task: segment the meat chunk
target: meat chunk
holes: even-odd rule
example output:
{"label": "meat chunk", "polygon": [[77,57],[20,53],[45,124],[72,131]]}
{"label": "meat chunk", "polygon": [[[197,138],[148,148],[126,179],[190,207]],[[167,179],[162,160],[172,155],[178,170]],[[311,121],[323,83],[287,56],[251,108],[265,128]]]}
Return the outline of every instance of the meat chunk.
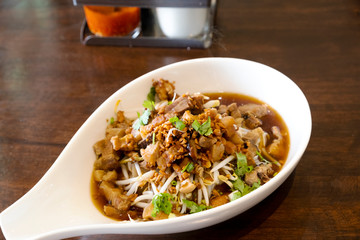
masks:
{"label": "meat chunk", "polygon": [[113,136],[117,136],[121,138],[121,137],[125,136],[126,132],[125,134],[126,128],[114,128],[108,127],[106,130],[106,137],[107,139],[111,139]]}
{"label": "meat chunk", "polygon": [[142,149],[144,149],[153,142],[153,134],[149,133],[150,134],[146,135],[147,136],[138,142],[138,146]]}
{"label": "meat chunk", "polygon": [[192,192],[196,187],[196,185],[191,182],[190,179],[187,179],[181,182],[180,192],[185,194],[188,193]]}
{"label": "meat chunk", "polygon": [[245,121],[244,121],[246,126],[251,129],[254,129],[262,125],[262,123],[261,119],[257,118],[253,113],[249,112],[246,113],[242,115]]}
{"label": "meat chunk", "polygon": [[254,170],[249,173],[246,173],[245,176],[245,182],[250,186],[251,186],[255,183],[259,182],[259,180],[262,184],[268,182],[273,174],[274,172],[272,168],[272,164],[270,163],[266,164],[262,164],[254,168]]}
{"label": "meat chunk", "polygon": [[132,194],[128,196],[124,194],[123,193],[121,188],[114,187],[114,185],[108,182],[103,181],[100,185],[99,188],[100,190],[108,201],[110,202],[112,206],[118,210],[123,212],[128,211],[131,205],[131,202],[134,201],[137,195],[136,194]]}
{"label": "meat chunk", "polygon": [[226,195],[221,195],[223,196],[218,196],[210,199],[210,206],[212,207],[216,207],[220,206],[229,202],[229,197]]}
{"label": "meat chunk", "polygon": [[183,168],[178,165],[173,163],[172,166],[173,169],[177,174],[181,182],[182,181],[183,181],[190,176],[190,173],[186,172],[187,171],[182,172],[182,170]]}
{"label": "meat chunk", "polygon": [[181,118],[181,120],[188,124],[192,123],[195,119],[194,115],[192,115],[190,111],[187,110],[187,112],[186,110]]}
{"label": "meat chunk", "polygon": [[254,104],[250,103],[248,104],[242,105],[238,107],[238,109],[242,115],[247,114],[245,113],[250,113],[255,116],[255,117],[260,118],[264,116],[268,113],[268,109],[267,109],[266,105]]}
{"label": "meat chunk", "polygon": [[104,170],[112,170],[117,168],[118,167],[118,163],[119,157],[113,153],[112,154],[108,154],[100,157],[97,159],[96,160],[94,164],[95,169]]}
{"label": "meat chunk", "polygon": [[234,154],[236,151],[236,145],[230,141],[227,141],[225,144],[225,152],[228,154]]}
{"label": "meat chunk", "polygon": [[254,144],[249,141],[246,141],[244,144],[245,149],[245,153],[247,161],[247,165],[252,166],[256,166],[255,158],[257,155],[258,148]]}
{"label": "meat chunk", "polygon": [[155,166],[156,161],[159,157],[160,156],[159,151],[159,142],[154,143],[156,144],[151,144],[146,147],[146,149],[141,149],[140,152],[144,160],[147,164],[149,166]]}
{"label": "meat chunk", "polygon": [[157,213],[155,217],[152,216],[152,212],[154,208],[154,206],[151,202],[147,207],[144,208],[143,215],[142,214],[143,219],[148,220],[154,220],[167,219],[169,215],[161,211]]}
{"label": "meat chunk", "polygon": [[114,170],[110,171],[109,171],[104,174],[102,178],[102,181],[115,181],[117,178],[117,172]]}
{"label": "meat chunk", "polygon": [[103,156],[105,155],[112,154],[114,152],[111,144],[106,138],[95,143],[93,146],[94,151],[97,157]]}
{"label": "meat chunk", "polygon": [[221,118],[221,120],[220,120],[222,124],[223,124],[225,128],[225,132],[227,137],[231,137],[235,132],[236,130],[235,125],[235,121],[233,117],[229,116],[224,116],[226,117]]}
{"label": "meat chunk", "polygon": [[130,151],[134,150],[137,145],[137,141],[133,135],[132,134],[128,134],[120,138],[118,137],[120,136],[113,136],[110,141],[112,143],[114,151],[115,150]]}
{"label": "meat chunk", "polygon": [[193,94],[190,99],[191,103],[191,112],[196,115],[202,113],[204,107],[203,107],[205,100],[204,101],[204,96],[201,94]]}
{"label": "meat chunk", "polygon": [[210,155],[213,162],[220,161],[223,156],[225,149],[224,145],[220,142],[216,142],[216,144],[212,145],[210,149]]}
{"label": "meat chunk", "polygon": [[238,109],[240,112],[245,121],[245,124],[248,128],[253,129],[257,127],[262,125],[262,122],[260,118],[264,116],[268,113],[268,109],[267,109],[266,105],[252,104],[248,104],[240,106],[239,105]]}
{"label": "meat chunk", "polygon": [[210,148],[217,140],[214,138],[212,138],[204,136],[200,136],[199,141],[199,145],[204,148]]}
{"label": "meat chunk", "polygon": [[246,133],[243,138],[246,140],[248,140],[253,144],[257,146],[259,146],[260,142],[263,141],[264,132],[262,128],[258,127]]}
{"label": "meat chunk", "polygon": [[275,126],[271,129],[275,138],[271,144],[267,147],[269,154],[270,154],[275,157],[279,157],[283,154],[284,148],[282,147],[283,141],[283,137],[281,133],[279,128]]}
{"label": "meat chunk", "polygon": [[195,141],[194,139],[190,139],[188,144],[187,148],[189,152],[190,157],[194,160],[197,160],[198,156],[198,153]]}
{"label": "meat chunk", "polygon": [[182,113],[187,110],[190,109],[191,103],[187,95],[184,95],[178,98],[171,104],[165,107],[165,113],[169,113],[171,112],[178,113]]}
{"label": "meat chunk", "polygon": [[185,150],[181,145],[177,144],[168,148],[162,155],[162,156],[165,160],[167,165],[170,166],[172,162],[173,162],[178,159],[181,159],[183,155],[186,151]]}
{"label": "meat chunk", "polygon": [[158,81],[153,80],[153,85],[155,89],[155,91],[160,100],[170,100],[172,99],[174,95],[174,91],[175,87],[173,83],[171,83],[167,80],[162,79],[156,80]]}
{"label": "meat chunk", "polygon": [[161,156],[156,160],[157,166],[161,171],[165,171],[167,167],[166,159],[163,157]]}
{"label": "meat chunk", "polygon": [[238,108],[236,103],[233,103],[228,106],[228,111],[229,111],[231,116],[235,118],[237,118],[241,117],[241,114]]}
{"label": "meat chunk", "polygon": [[105,175],[105,171],[103,170],[95,170],[93,173],[94,180],[97,182],[101,182],[104,175]]}
{"label": "meat chunk", "polygon": [[239,133],[238,132],[234,132],[236,133],[232,135],[229,139],[230,141],[237,145],[242,144],[243,142],[243,141]]}
{"label": "meat chunk", "polygon": [[218,109],[218,112],[221,114],[226,114],[228,110],[228,107],[225,105],[220,105]]}

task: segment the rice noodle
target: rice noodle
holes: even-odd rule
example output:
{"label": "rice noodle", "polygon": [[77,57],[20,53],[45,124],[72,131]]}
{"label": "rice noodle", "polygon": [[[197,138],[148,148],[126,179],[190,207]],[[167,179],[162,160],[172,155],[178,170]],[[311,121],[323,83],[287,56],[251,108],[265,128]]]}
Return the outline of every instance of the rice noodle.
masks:
{"label": "rice noodle", "polygon": [[224,172],[226,174],[230,176],[229,179],[233,181],[236,180],[236,176],[235,178],[228,170],[222,168],[222,169]]}
{"label": "rice noodle", "polygon": [[131,178],[123,180],[119,180],[115,182],[118,185],[127,185],[135,182],[148,181],[151,179],[155,172],[155,170],[150,170],[152,171],[147,172],[142,175],[138,177]]}
{"label": "rice noodle", "polygon": [[141,208],[145,208],[151,203],[139,202],[135,203],[137,204],[133,204],[136,206]]}
{"label": "rice noodle", "polygon": [[207,191],[206,186],[204,184],[202,179],[200,177],[199,179],[199,183],[200,181],[201,188],[203,192],[204,199],[207,206],[209,205],[209,195]]}
{"label": "rice noodle", "polygon": [[171,101],[172,102],[174,102],[176,98],[176,94],[177,95],[175,91],[174,94],[174,95]]}
{"label": "rice noodle", "polygon": [[250,130],[245,128],[239,127],[240,128],[236,131],[240,134],[240,137],[242,137],[246,134],[252,130]]}
{"label": "rice noodle", "polygon": [[129,177],[126,165],[124,164],[120,164],[121,169],[125,179],[129,179]]}
{"label": "rice noodle", "polygon": [[202,190],[200,189],[199,188],[197,192],[198,194],[198,204],[201,204],[202,198]]}
{"label": "rice noodle", "polygon": [[226,170],[233,171],[235,170],[231,167],[229,166],[225,166],[220,169]]}
{"label": "rice noodle", "polygon": [[182,193],[180,193],[180,202],[182,205],[182,207],[180,213],[184,214],[186,211],[186,206],[183,202],[182,200],[185,199],[185,195]]}
{"label": "rice noodle", "polygon": [[143,175],[142,174],[139,164],[136,162],[135,161],[134,165],[138,175],[139,176]]}
{"label": "rice noodle", "polygon": [[177,195],[180,189],[180,185],[181,185],[180,181],[177,181],[176,187],[175,187],[176,189],[176,193]]}
{"label": "rice noodle", "polygon": [[153,191],[145,191],[141,194],[146,195],[153,195]]}
{"label": "rice noodle", "polygon": [[220,183],[218,178],[219,174],[220,174],[218,170],[217,169],[214,173],[213,179],[214,177],[214,183],[217,185]]}
{"label": "rice noodle", "polygon": [[151,187],[154,194],[155,195],[159,193],[159,192],[154,182],[151,182]]}
{"label": "rice noodle", "polygon": [[165,192],[168,187],[173,179],[177,176],[177,173],[175,172],[173,172],[170,177],[169,177],[161,188],[159,192],[161,193]]}
{"label": "rice noodle", "polygon": [[131,187],[126,194],[128,196],[134,193],[136,193],[139,185],[139,182],[135,182]]}
{"label": "rice noodle", "polygon": [[152,200],[152,199],[154,195],[153,194],[149,195],[151,194],[144,194],[139,196],[134,200],[135,201],[131,204],[134,204],[141,201],[146,200]]}
{"label": "rice noodle", "polygon": [[212,168],[210,172],[213,172],[221,168],[234,159],[235,157],[234,155],[230,155],[230,156],[226,158],[214,167]]}

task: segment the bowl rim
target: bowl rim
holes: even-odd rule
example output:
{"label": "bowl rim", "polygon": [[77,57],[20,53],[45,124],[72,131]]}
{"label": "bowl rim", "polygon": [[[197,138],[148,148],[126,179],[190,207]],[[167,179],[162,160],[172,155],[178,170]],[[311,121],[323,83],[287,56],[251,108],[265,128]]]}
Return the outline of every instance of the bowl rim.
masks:
{"label": "bowl rim", "polygon": [[[117,96],[123,94],[131,88],[139,84],[149,82],[150,78],[164,71],[168,71],[191,64],[203,64],[221,62],[225,63],[248,64],[272,71],[280,76],[290,83],[298,92],[307,113],[306,119],[307,119],[308,132],[303,135],[301,141],[289,163],[274,177],[268,182],[260,188],[236,200],[221,206],[197,213],[169,219],[153,221],[139,222],[134,223],[132,222],[115,221],[110,223],[99,223],[82,225],[57,229],[37,236],[39,239],[57,236],[60,238],[76,236],[93,234],[112,233],[116,234],[120,233],[124,234],[161,234],[183,232],[199,229],[218,223],[231,218],[249,209],[267,197],[281,185],[293,171],[299,162],[309,142],[312,128],[311,113],[309,104],[304,94],[298,86],[289,78],[277,70],[264,64],[245,59],[222,57],[207,57],[181,61],[160,67],[142,75],[120,88],[103,102],[90,116],[79,129],[71,139],[63,151],[64,152],[68,147],[77,137],[85,126],[93,120],[104,107],[117,101]],[[239,211],[230,211],[240,204],[246,202],[248,207]],[[51,173],[51,171],[58,163],[57,159],[52,166],[38,183]],[[1,223],[3,214],[7,209],[0,214],[0,225]],[[160,233],[156,229],[160,228],[164,230]],[[7,234],[3,229],[4,236]],[[58,158],[62,157],[62,152]],[[32,188],[36,188],[37,184]]]}

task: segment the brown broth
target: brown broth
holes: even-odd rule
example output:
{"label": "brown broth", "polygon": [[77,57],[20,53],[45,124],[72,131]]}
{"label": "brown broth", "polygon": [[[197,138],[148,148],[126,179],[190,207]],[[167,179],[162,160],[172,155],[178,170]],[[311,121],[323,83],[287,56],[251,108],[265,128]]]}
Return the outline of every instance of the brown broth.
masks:
{"label": "brown broth", "polygon": [[[262,122],[261,128],[270,135],[270,139],[269,143],[273,141],[274,137],[271,130],[271,127],[275,126],[279,127],[281,133],[284,139],[282,149],[281,155],[277,159],[282,167],[285,163],[290,147],[289,131],[284,121],[280,115],[277,111],[267,104],[253,97],[235,93],[205,93],[203,94],[209,97],[213,100],[219,100],[221,104],[225,105],[229,105],[232,103],[237,103],[238,106],[251,103],[258,104],[266,104],[269,111],[267,115],[261,118]],[[274,170],[277,172],[281,170],[281,167]]]}

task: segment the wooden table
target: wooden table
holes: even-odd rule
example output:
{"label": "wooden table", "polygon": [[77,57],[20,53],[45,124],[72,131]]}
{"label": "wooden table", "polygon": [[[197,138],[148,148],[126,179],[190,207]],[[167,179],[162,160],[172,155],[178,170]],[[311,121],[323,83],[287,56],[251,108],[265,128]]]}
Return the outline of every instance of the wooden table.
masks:
{"label": "wooden table", "polygon": [[165,65],[187,59],[216,56],[242,58],[260,62],[275,68],[287,75],[303,90],[310,104],[313,120],[312,136],[308,147],[295,171],[282,186],[262,202],[246,212],[225,222],[201,230],[177,234],[149,236],[129,235],[85,236],[72,239],[287,239],[360,239],[360,233],[360,17],[360,2],[356,0],[299,0],[219,1],[214,41],[209,49],[101,47],[82,46],[79,40],[80,27],[84,17],[82,8],[73,6],[71,1],[1,0],[0,5],[0,200],[0,212],[6,208],[32,188],[54,162],[72,136],[93,111],[110,95],[127,83],[145,73]]}

